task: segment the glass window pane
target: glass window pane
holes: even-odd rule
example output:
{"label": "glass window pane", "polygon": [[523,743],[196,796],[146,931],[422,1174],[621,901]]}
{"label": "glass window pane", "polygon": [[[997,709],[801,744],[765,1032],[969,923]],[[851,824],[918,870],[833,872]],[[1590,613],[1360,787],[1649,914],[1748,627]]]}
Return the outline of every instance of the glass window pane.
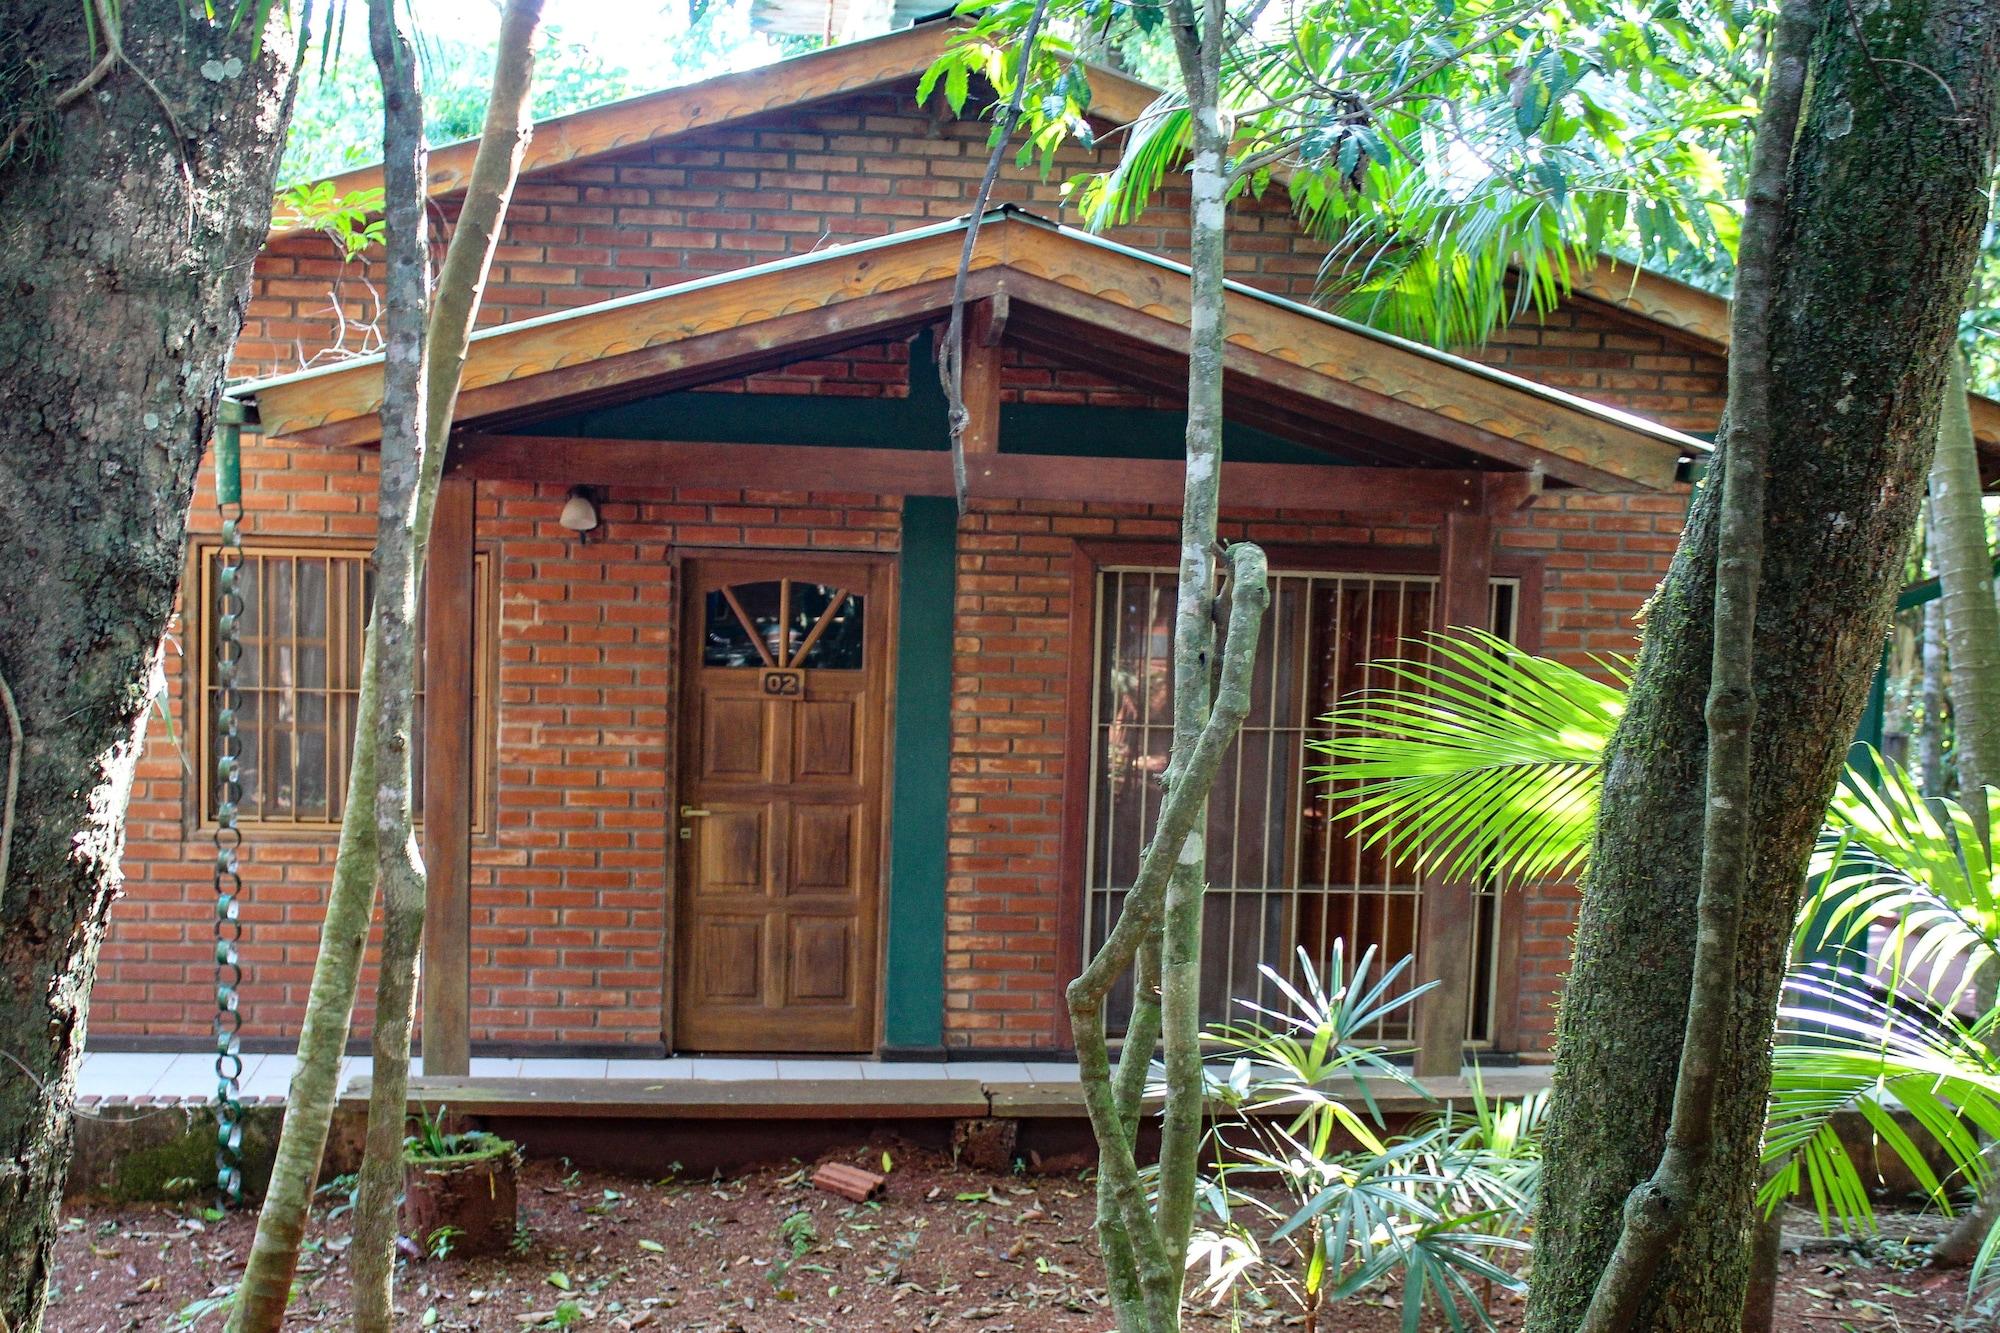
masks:
{"label": "glass window pane", "polygon": [[705,666],[746,667],[777,663],[779,605],[781,597],[781,581],[769,580],[712,591],[706,595],[703,662]]}
{"label": "glass window pane", "polygon": [[[245,606],[239,624],[244,662],[238,674],[237,710],[244,792],[239,811],[245,821],[337,823],[341,816],[358,700],[359,669],[372,580],[367,552],[252,550],[245,552],[240,580]],[[202,762],[212,768],[220,690],[210,690],[202,733],[210,748]],[[204,647],[211,662],[217,646],[214,608],[206,608],[208,630]],[[220,793],[211,790],[211,813]]]}
{"label": "glass window pane", "polygon": [[789,652],[796,655],[803,645],[805,653],[794,658],[793,665],[816,670],[858,670],[863,668],[865,614],[864,597],[831,586],[793,582],[791,586],[791,628]]}

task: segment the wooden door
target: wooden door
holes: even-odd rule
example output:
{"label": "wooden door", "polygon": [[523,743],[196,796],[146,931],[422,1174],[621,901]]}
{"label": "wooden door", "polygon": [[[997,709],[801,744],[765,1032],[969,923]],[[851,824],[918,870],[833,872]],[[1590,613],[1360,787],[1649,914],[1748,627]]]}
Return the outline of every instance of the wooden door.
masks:
{"label": "wooden door", "polygon": [[696,1051],[789,1052],[867,1051],[875,1035],[888,630],[887,567],[877,558],[804,554],[689,559],[684,565],[674,1036],[675,1048]]}

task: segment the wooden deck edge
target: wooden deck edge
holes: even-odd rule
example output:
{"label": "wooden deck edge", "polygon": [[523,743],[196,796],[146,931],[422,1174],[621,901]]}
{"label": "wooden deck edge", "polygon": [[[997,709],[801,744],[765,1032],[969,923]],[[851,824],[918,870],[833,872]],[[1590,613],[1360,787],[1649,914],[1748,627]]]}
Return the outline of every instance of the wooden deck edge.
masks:
{"label": "wooden deck edge", "polygon": [[[957,1079],[700,1080],[680,1079],[549,1079],[434,1076],[411,1079],[409,1097],[412,1107],[447,1108],[464,1114],[532,1118],[692,1120],[856,1120],[1013,1118],[1018,1119],[1079,1119],[1085,1115],[1078,1083]],[[1472,1105],[1474,1089],[1464,1078],[1420,1079],[1421,1092],[1400,1084],[1371,1079],[1367,1090],[1381,1114],[1398,1117]],[[1514,1100],[1548,1088],[1551,1071],[1546,1066],[1490,1071],[1483,1078],[1485,1094],[1491,1100]],[[342,1103],[366,1103],[370,1081],[360,1077],[342,1093]],[[1366,1101],[1352,1084],[1342,1091],[1351,1104],[1365,1113]]]}

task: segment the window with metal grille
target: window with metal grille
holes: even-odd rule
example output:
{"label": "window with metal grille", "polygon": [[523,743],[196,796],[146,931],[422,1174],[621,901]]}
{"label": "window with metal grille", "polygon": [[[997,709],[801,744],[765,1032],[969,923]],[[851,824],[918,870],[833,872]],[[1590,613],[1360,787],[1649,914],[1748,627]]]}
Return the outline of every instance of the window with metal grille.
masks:
{"label": "window with metal grille", "polygon": [[[1422,894],[1415,875],[1391,843],[1362,841],[1335,813],[1337,793],[1306,771],[1317,759],[1307,742],[1327,735],[1324,718],[1338,699],[1389,682],[1371,663],[1390,657],[1423,660],[1422,635],[1432,628],[1435,575],[1273,572],[1270,611],[1263,623],[1250,714],[1220,770],[1209,807],[1201,1011],[1205,1024],[1250,1017],[1235,1000],[1283,1008],[1283,999],[1259,965],[1296,982],[1301,948],[1323,976],[1336,941],[1342,941],[1349,964],[1372,946],[1375,976],[1406,955],[1415,959],[1403,978],[1404,990],[1427,976],[1419,946]],[[1177,572],[1162,568],[1105,568],[1099,572],[1092,726],[1094,766],[1088,816],[1086,950],[1099,947],[1129,888],[1155,821],[1172,738],[1172,652]],[[1477,891],[1470,1041],[1484,1041],[1491,1033],[1500,897],[1489,884]],[[1518,580],[1497,578],[1492,585],[1491,624],[1496,633],[1512,638],[1519,594]],[[1407,1041],[1412,1013],[1405,1006],[1378,1039]],[[1129,1016],[1130,991],[1122,987],[1108,1005],[1116,1028]]]}
{"label": "window with metal grille", "polygon": [[[362,656],[373,578],[367,548],[262,543],[245,545],[239,586],[244,604],[239,626],[242,657],[237,677],[241,796],[238,819],[246,825],[316,829],[337,828],[344,812],[359,701]],[[218,798],[214,765],[219,691],[215,680],[217,548],[209,544],[198,551],[199,588],[187,607],[191,643],[201,644],[198,724],[189,730],[198,739],[202,818],[213,820]],[[483,826],[491,728],[486,722],[491,694],[486,653],[492,592],[489,556],[482,551],[475,557],[474,827]],[[413,716],[415,790],[421,793],[423,772],[423,662],[419,652]],[[420,596],[417,633],[422,641],[422,600]]]}

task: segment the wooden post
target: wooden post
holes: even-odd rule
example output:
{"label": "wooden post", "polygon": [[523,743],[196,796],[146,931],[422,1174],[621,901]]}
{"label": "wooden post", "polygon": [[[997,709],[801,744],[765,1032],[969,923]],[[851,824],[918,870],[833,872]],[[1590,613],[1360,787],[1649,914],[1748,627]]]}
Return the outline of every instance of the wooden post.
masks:
{"label": "wooden post", "polygon": [[422,1053],[425,1075],[463,1075],[469,1073],[470,939],[469,881],[474,769],[473,736],[476,591],[474,481],[448,474],[440,484],[425,576],[423,853],[427,876],[422,1005]]}
{"label": "wooden post", "polygon": [[968,312],[963,342],[961,388],[968,419],[962,440],[970,476],[979,474],[978,456],[998,453],[1001,354],[1000,343],[1008,312],[1004,294],[975,303]]}
{"label": "wooden post", "polygon": [[[1471,999],[1476,906],[1472,883],[1427,873],[1420,878],[1419,981],[1436,980],[1437,986],[1417,1001],[1415,1073],[1420,1077],[1453,1077],[1461,1072]],[[1493,556],[1493,519],[1489,509],[1482,507],[1447,511],[1443,534],[1441,572],[1434,623],[1439,629],[1462,626],[1490,629],[1490,584]]]}

